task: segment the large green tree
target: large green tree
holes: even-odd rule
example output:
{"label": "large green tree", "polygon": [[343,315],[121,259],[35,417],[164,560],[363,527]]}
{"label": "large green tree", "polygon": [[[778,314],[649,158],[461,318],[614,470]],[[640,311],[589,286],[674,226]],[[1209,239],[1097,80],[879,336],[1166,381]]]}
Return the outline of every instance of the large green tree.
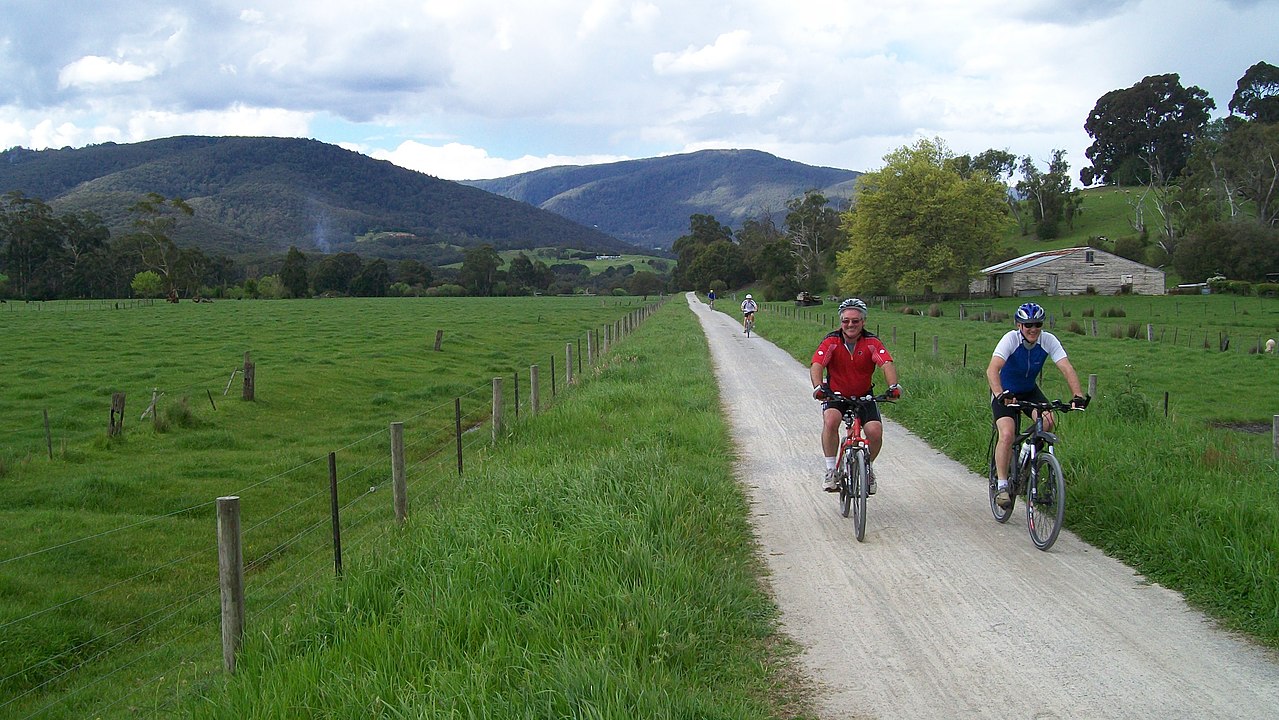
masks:
{"label": "large green tree", "polygon": [[195,210],[182,198],[166,198],[160,194],[151,192],[129,208],[134,231],[124,238],[125,245],[138,259],[140,265],[145,269],[154,271],[161,276],[168,289],[176,289],[181,254],[171,237],[180,218],[192,216]]}
{"label": "large green tree", "polygon": [[843,218],[850,248],[838,256],[840,290],[846,293],[872,294],[896,290],[905,292],[958,291],[965,289],[969,281],[997,250],[1005,215],[1005,185],[983,172],[965,178],[948,162],[953,156],[939,137],[898,149],[885,157],[885,168],[860,176],[856,204]]}
{"label": "large green tree", "polygon": [[288,297],[297,298],[304,298],[309,296],[309,287],[306,256],[294,246],[290,246],[280,272],[280,280],[284,290]]}
{"label": "large green tree", "polygon": [[347,294],[350,290],[350,285],[363,267],[363,261],[357,254],[343,252],[324,257],[318,264],[313,282],[314,291],[318,294],[328,293]]}
{"label": "large green tree", "polygon": [[787,204],[788,212],[785,219],[787,236],[796,260],[797,281],[803,289],[819,293],[827,290],[827,269],[834,267],[837,253],[845,248],[846,238],[840,228],[840,217],[838,212],[829,206],[829,199],[816,190],[809,190],[802,197],[791,199]]}
{"label": "large green tree", "polygon": [[[730,267],[716,265],[717,259],[733,258],[732,253],[724,250],[722,246],[715,251],[715,256],[698,263],[699,257],[719,242],[735,247],[732,229],[720,223],[712,215],[694,214],[690,216],[690,232],[676,240],[672,248],[678,259],[673,279],[675,286],[680,289],[705,291],[711,281],[719,279],[731,286],[750,281],[749,267],[744,277],[727,278],[730,273],[736,275]],[[741,260],[739,248],[737,259]]]}
{"label": "large green tree", "polygon": [[1250,67],[1238,81],[1236,90],[1229,104],[1229,111],[1251,121],[1270,124],[1279,123],[1279,67],[1261,61]]}
{"label": "large green tree", "polygon": [[474,296],[487,296],[492,295],[497,279],[498,271],[503,261],[492,245],[484,244],[477,247],[468,248],[464,254],[463,264],[459,276],[460,283],[466,288],[468,293]]}
{"label": "large green tree", "polygon": [[1024,198],[1023,202],[1029,210],[1029,216],[1034,219],[1036,234],[1042,241],[1059,237],[1062,223],[1073,228],[1073,220],[1082,205],[1078,190],[1073,189],[1064,150],[1054,150],[1046,172],[1041,171],[1030,156],[1023,157],[1020,169],[1023,177],[1016,185],[1016,190]]}
{"label": "large green tree", "polygon": [[1188,161],[1194,141],[1209,121],[1209,111],[1217,107],[1207,92],[1196,86],[1182,87],[1178,73],[1147,77],[1130,87],[1107,92],[1096,103],[1085,123],[1085,131],[1095,140],[1085,153],[1091,164],[1081,170],[1080,178],[1085,186],[1098,181],[1112,185],[1131,185],[1166,184],[1178,176]]}
{"label": "large green tree", "polygon": [[0,243],[4,244],[5,271],[9,275],[12,292],[18,297],[36,299],[53,298],[55,290],[50,265],[56,262],[59,250],[58,224],[51,207],[39,200],[26,197],[22,192],[10,192],[0,200]]}

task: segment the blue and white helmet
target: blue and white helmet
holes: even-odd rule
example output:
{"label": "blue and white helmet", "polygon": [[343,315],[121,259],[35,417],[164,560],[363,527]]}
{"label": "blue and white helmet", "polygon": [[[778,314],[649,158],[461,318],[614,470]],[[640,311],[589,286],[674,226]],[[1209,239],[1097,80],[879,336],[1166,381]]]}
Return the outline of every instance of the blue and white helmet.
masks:
{"label": "blue and white helmet", "polygon": [[1017,310],[1015,315],[1015,319],[1018,324],[1030,322],[1042,322],[1045,316],[1045,312],[1041,306],[1031,301],[1020,306]]}

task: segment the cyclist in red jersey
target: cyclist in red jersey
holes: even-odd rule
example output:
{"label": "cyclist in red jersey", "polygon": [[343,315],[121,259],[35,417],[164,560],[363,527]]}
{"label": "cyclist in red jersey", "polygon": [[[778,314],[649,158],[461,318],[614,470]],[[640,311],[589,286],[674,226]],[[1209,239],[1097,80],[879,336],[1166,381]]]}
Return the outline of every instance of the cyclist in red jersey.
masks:
{"label": "cyclist in red jersey", "polygon": [[[889,384],[888,395],[894,398],[900,397],[902,393],[893,359],[878,337],[866,330],[864,325],[868,310],[864,301],[850,297],[839,305],[840,328],[826,336],[815,351],[810,368],[810,379],[814,387],[813,398],[823,401],[823,426],[821,440],[826,467],[824,491],[837,493],[838,487],[835,477],[836,456],[839,443],[839,429],[845,408],[844,403],[827,400],[829,390],[849,398],[872,394],[874,369],[879,366]],[[882,445],[882,420],[877,406],[869,405],[859,410],[872,461],[878,454]],[[872,474],[870,485],[871,494],[876,490]]]}

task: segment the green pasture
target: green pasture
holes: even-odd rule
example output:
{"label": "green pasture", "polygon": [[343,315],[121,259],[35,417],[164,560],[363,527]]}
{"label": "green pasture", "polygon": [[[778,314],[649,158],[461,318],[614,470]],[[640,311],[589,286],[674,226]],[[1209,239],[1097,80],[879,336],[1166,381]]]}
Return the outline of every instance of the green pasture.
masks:
{"label": "green pasture", "polygon": [[[490,440],[486,421],[492,409],[492,378],[503,378],[504,417],[530,412],[530,365],[539,365],[541,401],[546,406],[565,390],[564,364],[570,353],[576,363],[590,348],[587,338],[642,307],[639,298],[399,298],[122,305],[95,303],[0,304],[0,347],[4,347],[0,389],[0,522],[6,530],[0,542],[0,716],[22,717],[52,703],[44,717],[83,717],[106,702],[118,702],[118,714],[157,694],[169,697],[220,663],[214,501],[225,494],[241,497],[250,610],[259,620],[286,614],[303,588],[333,573],[328,454],[335,453],[346,555],[354,559],[391,525],[389,423],[403,421],[407,461],[418,478],[416,506],[439,502],[456,477],[455,425],[463,426],[465,454],[473,461]],[[111,394],[127,393],[122,436],[107,438]],[[256,367],[256,401],[242,401],[240,373],[246,351]],[[158,413],[141,419],[156,392]],[[444,331],[440,352],[433,349],[438,330]]]}
{"label": "green pasture", "polygon": [[759,581],[762,571],[748,520],[747,501],[733,474],[734,447],[719,408],[704,335],[682,302],[672,302],[625,341],[550,413],[520,425],[479,464],[448,502],[414,515],[406,530],[389,538],[358,574],[300,604],[297,611],[248,640],[235,681],[211,683],[180,709],[198,718],[361,717],[412,718],[802,718],[804,687],[788,670],[791,648],[775,634],[776,610]]}
{"label": "green pasture", "polygon": [[[1067,414],[1060,423],[1058,452],[1068,484],[1067,527],[1152,580],[1174,589],[1227,626],[1279,648],[1279,473],[1271,432],[1273,417],[1279,413],[1279,355],[1250,352],[1257,338],[1279,336],[1279,300],[1222,296],[1036,298],[1048,311],[1086,390],[1089,375],[1097,375],[1097,393],[1087,412]],[[1012,326],[1011,321],[959,320],[959,302],[939,304],[940,316],[902,313],[902,304],[874,305],[866,325],[881,336],[895,357],[907,399],[888,408],[886,413],[977,473],[984,474],[990,431],[989,397],[984,372],[997,339]],[[799,309],[784,303],[769,303],[757,317],[757,331],[807,364],[820,335],[834,328],[834,307]],[[1116,338],[1102,328],[1096,337],[1062,330],[1069,321],[1086,319],[1084,310],[1092,310],[1102,325],[1141,324],[1141,339]],[[1068,397],[1060,372],[1047,367],[1041,383],[1049,397]],[[990,309],[1010,314],[1024,298],[991,300]],[[1102,319],[1102,308],[1123,308],[1127,317]],[[1222,353],[1216,339],[1227,332],[1237,339]],[[1156,341],[1146,341],[1145,323],[1156,325]],[[1209,350],[1201,346],[1205,334],[1211,341]]]}

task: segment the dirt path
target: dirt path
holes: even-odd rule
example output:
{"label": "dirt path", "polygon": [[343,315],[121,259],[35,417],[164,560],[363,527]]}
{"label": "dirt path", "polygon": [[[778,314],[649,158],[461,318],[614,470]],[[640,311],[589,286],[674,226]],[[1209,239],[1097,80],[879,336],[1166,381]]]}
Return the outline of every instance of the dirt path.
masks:
{"label": "dirt path", "polygon": [[[756,531],[767,559],[786,631],[805,648],[801,663],[819,685],[818,709],[823,718],[1279,718],[1279,658],[1221,631],[1172,592],[1150,583],[1066,531],[1047,554],[1030,544],[1020,507],[1006,526],[992,521],[983,479],[942,455],[896,423],[886,422],[885,449],[876,463],[879,492],[870,499],[865,543],[855,541],[850,521],[839,516],[835,497],[822,492],[818,405],[811,397],[806,367],[761,337],[745,338],[735,318],[712,311],[690,294],[688,299],[708,337],[722,397],[742,454],[738,472],[752,494]],[[902,376],[903,387],[910,392],[910,375]]]}

